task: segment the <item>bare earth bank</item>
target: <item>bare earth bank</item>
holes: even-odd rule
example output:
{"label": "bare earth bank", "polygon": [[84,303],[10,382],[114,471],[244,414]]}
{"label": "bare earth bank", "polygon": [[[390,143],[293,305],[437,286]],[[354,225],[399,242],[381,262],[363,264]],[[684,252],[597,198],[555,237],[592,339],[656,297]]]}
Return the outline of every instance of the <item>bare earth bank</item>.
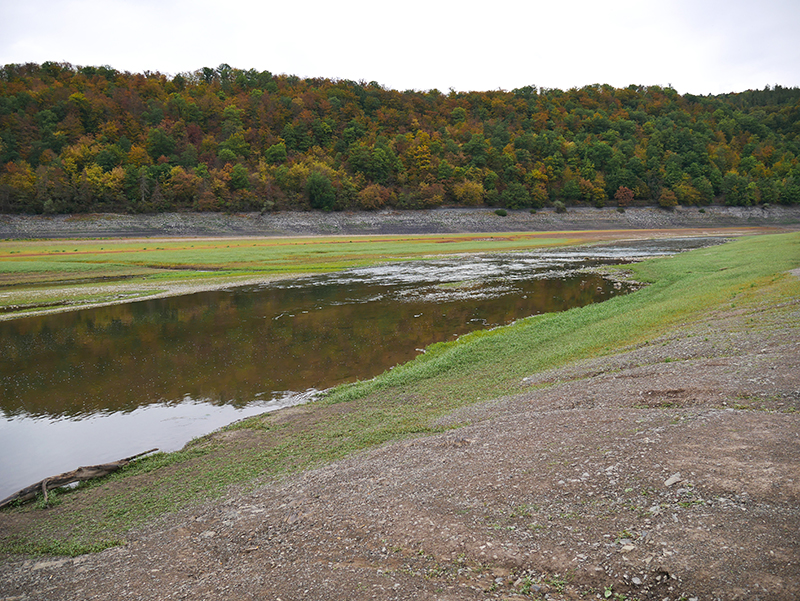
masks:
{"label": "bare earth bank", "polygon": [[0,239],[93,237],[230,236],[356,235],[538,231],[739,227],[756,226],[797,227],[800,223],[800,207],[735,207],[712,206],[701,209],[679,207],[669,211],[651,207],[633,207],[620,214],[615,208],[571,208],[566,214],[559,214],[548,208],[532,213],[527,210],[511,211],[503,218],[489,209],[454,209],[448,208],[420,211],[332,212],[290,212],[262,214],[174,213],[147,215],[114,215],[110,214],[39,216],[0,215]]}

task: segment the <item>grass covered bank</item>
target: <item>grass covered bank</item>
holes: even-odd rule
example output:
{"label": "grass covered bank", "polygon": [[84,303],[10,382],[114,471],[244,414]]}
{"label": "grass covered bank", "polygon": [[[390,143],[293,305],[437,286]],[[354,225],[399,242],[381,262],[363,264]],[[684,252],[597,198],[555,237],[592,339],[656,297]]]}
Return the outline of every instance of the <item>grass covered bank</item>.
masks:
{"label": "grass covered bank", "polygon": [[528,318],[508,327],[469,335],[451,343],[436,345],[412,363],[398,367],[370,381],[339,387],[317,403],[241,422],[220,433],[200,439],[180,453],[160,455],[137,462],[118,476],[57,497],[58,504],[45,510],[31,506],[0,512],[3,552],[76,554],[97,549],[123,541],[127,530],[168,511],[223,494],[228,485],[269,481],[385,442],[442,430],[435,420],[462,406],[523,390],[526,375],[588,357],[614,353],[627,346],[641,344],[723,308],[758,309],[765,312],[782,310],[781,303],[800,297],[800,280],[787,272],[800,266],[800,234],[746,238],[725,245],[634,265],[635,277],[652,284],[634,294],[564,313]]}
{"label": "grass covered bank", "polygon": [[442,235],[264,238],[169,238],[125,239],[0,241],[0,316],[10,318],[48,311],[75,309],[102,304],[125,302],[169,294],[184,294],[203,289],[211,289],[304,274],[329,272],[384,262],[460,253],[502,252],[552,246],[572,245],[618,237],[620,233],[563,232],[557,233],[448,234]]}
{"label": "grass covered bank", "polygon": [[452,343],[433,345],[426,354],[371,381],[338,389],[328,396],[327,402],[337,402],[394,389],[408,390],[425,397],[434,396],[457,403],[465,395],[484,399],[514,392],[524,376],[569,362],[614,351],[624,346],[642,343],[718,307],[756,303],[779,304],[782,299],[799,295],[798,280],[786,272],[800,266],[800,234],[743,238],[721,246],[648,261],[628,267],[634,279],[650,285],[637,292],[601,303],[560,313],[534,316],[499,330],[473,332]]}

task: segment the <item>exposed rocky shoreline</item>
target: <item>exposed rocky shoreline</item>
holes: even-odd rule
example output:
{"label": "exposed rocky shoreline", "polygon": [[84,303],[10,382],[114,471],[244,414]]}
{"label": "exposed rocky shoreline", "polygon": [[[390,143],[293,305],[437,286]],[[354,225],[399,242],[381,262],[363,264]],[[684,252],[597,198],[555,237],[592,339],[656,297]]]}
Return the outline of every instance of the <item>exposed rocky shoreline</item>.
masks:
{"label": "exposed rocky shoreline", "polygon": [[82,215],[32,216],[0,215],[0,239],[102,237],[146,237],[352,235],[507,232],[514,231],[552,231],[737,227],[800,227],[800,207],[733,207],[711,206],[700,209],[696,207],[678,207],[669,211],[652,207],[633,207],[619,213],[615,208],[571,208],[562,215],[549,208],[533,213],[527,210],[511,211],[505,216],[499,216],[490,209],[465,209],[445,208],[421,211],[333,212],[297,212],[232,214],[212,213],[170,213],[146,215],[92,214]]}

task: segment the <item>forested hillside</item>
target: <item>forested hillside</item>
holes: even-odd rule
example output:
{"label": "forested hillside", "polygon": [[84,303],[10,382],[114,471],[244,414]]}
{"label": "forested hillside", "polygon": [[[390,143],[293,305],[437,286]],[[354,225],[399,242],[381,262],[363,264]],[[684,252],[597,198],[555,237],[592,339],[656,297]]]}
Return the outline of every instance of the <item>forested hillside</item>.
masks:
{"label": "forested hillside", "polygon": [[78,67],[61,63],[7,65],[0,70],[0,213],[35,213],[282,210],[311,208],[324,210],[433,207],[444,205],[538,208],[556,203],[625,206],[630,204],[701,205],[716,202],[732,205],[800,204],[800,89],[779,87],[708,97],[681,95],[671,88],[632,86],[622,89],[599,84],[569,90],[526,88],[486,92],[394,91],[373,82],[301,78],[222,66],[169,77],[160,73],[124,74],[108,67]]}

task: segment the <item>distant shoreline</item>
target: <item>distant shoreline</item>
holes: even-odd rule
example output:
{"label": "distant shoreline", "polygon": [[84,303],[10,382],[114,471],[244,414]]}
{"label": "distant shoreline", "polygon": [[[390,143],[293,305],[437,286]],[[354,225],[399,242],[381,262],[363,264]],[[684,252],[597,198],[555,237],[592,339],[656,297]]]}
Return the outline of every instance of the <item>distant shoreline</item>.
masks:
{"label": "distant shoreline", "polygon": [[782,229],[800,230],[800,207],[733,207],[710,206],[706,207],[680,207],[670,210],[648,207],[631,207],[620,213],[614,206],[601,209],[586,207],[570,208],[567,213],[557,213],[552,209],[543,209],[534,213],[527,210],[508,211],[507,216],[498,216],[491,208],[446,208],[418,211],[387,210],[372,212],[298,212],[256,213],[171,213],[132,215],[116,214],[44,215],[0,215],[0,239],[104,238],[109,237],[187,237],[256,236],[260,237],[342,235],[393,235],[530,231],[553,231],[738,227],[759,227],[772,226]]}

